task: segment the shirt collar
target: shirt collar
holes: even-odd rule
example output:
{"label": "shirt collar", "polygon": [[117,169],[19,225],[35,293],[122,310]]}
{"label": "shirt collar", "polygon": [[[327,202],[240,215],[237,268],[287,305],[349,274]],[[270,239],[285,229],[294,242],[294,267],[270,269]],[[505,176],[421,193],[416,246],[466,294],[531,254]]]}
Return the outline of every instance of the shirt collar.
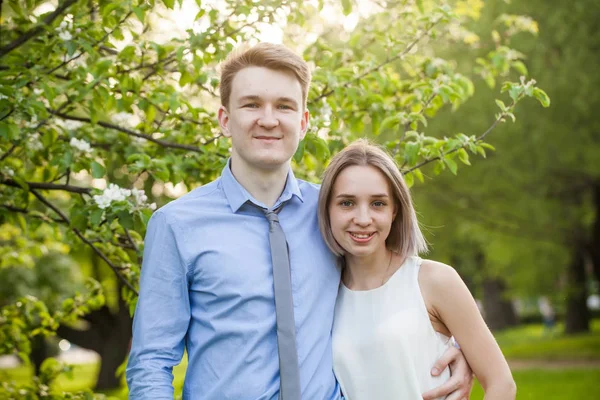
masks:
{"label": "shirt collar", "polygon": [[[238,211],[242,205],[249,201],[262,208],[267,208],[264,204],[255,199],[235,178],[230,169],[231,159],[229,159],[226,164],[222,172],[221,179],[224,192],[227,200],[231,208],[234,213]],[[287,175],[286,182],[283,192],[272,208],[276,208],[281,204],[289,200],[295,195],[300,201],[304,201],[298,182],[294,175],[290,167]]]}

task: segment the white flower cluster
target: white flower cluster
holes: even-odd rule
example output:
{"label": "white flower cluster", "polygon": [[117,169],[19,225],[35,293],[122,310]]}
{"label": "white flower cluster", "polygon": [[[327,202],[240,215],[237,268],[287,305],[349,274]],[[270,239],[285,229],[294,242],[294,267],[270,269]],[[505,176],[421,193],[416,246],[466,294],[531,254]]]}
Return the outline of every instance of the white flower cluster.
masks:
{"label": "white flower cluster", "polygon": [[79,121],[69,120],[56,119],[55,122],[56,125],[68,131],[74,131],[78,129],[82,126],[83,126],[83,123]]}
{"label": "white flower cluster", "polygon": [[115,124],[123,127],[132,128],[139,124],[141,122],[140,118],[136,115],[125,112],[121,112],[111,116],[111,121]]}
{"label": "white flower cluster", "polygon": [[106,209],[114,201],[123,201],[133,195],[136,207],[147,207],[152,210],[156,210],[156,203],[147,204],[148,198],[143,190],[135,188],[131,190],[122,188],[115,184],[111,183],[103,192],[102,194],[93,196],[93,198],[99,208]]}
{"label": "white flower cluster", "polygon": [[8,177],[13,177],[15,173],[14,170],[8,167],[3,167],[1,171],[3,175],[10,176]]}
{"label": "white flower cluster", "polygon": [[43,145],[39,138],[39,136],[37,133],[33,133],[27,137],[27,147],[32,150],[34,151],[38,151],[42,150],[44,146]]}
{"label": "white flower cluster", "polygon": [[56,30],[58,33],[59,38],[64,41],[67,41],[72,40],[73,36],[72,36],[71,32],[73,28],[73,16],[69,13],[63,20],[59,26]]}
{"label": "white flower cluster", "polygon": [[25,123],[25,127],[31,129],[33,129],[37,127],[38,123],[37,116],[35,115],[33,115],[30,121],[26,121]]}
{"label": "white flower cluster", "polygon": [[115,184],[111,183],[103,192],[101,195],[94,195],[93,198],[96,203],[101,209],[105,209],[114,201],[123,201],[132,194],[129,189],[124,189]]}
{"label": "white flower cluster", "polygon": [[70,141],[70,145],[80,151],[87,153],[91,153],[92,149],[90,145],[87,141],[73,137]]}

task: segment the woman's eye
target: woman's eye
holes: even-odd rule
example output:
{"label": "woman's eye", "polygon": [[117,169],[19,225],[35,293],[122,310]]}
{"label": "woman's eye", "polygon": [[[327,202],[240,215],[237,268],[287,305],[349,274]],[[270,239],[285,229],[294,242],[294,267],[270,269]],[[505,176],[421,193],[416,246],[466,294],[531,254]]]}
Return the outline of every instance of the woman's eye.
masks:
{"label": "woman's eye", "polygon": [[340,204],[343,207],[348,207],[352,206],[352,202],[348,200],[343,200],[345,201],[341,201]]}
{"label": "woman's eye", "polygon": [[386,205],[385,202],[381,201],[377,201],[373,202],[373,204],[375,207],[382,207]]}

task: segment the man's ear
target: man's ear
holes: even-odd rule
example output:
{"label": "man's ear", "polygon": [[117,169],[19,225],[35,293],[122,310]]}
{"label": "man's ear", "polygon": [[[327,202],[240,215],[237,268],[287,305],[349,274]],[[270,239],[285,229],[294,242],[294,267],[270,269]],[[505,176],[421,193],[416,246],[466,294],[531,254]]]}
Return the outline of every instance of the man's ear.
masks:
{"label": "man's ear", "polygon": [[222,132],[225,137],[231,137],[231,133],[229,131],[228,126],[229,118],[227,109],[222,104],[219,108],[218,113],[218,119],[220,127]]}
{"label": "man's ear", "polygon": [[304,138],[307,132],[309,125],[309,111],[305,109],[302,116],[301,122],[300,141]]}

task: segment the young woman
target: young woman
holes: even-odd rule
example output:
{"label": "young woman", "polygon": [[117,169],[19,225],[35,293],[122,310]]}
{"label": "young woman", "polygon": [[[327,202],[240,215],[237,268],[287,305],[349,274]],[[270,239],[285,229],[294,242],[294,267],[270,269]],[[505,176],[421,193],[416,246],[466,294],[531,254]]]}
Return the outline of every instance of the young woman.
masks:
{"label": "young woman", "polygon": [[455,270],[445,264],[419,258],[418,253],[426,251],[426,243],[419,227],[408,188],[392,158],[379,148],[359,139],[334,157],[325,172],[319,199],[319,215],[320,229],[330,249],[339,256],[343,266],[342,279],[336,306],[333,330],[333,348],[334,370],[347,400],[376,400],[420,399],[423,393],[443,383],[450,375],[448,370],[434,378],[429,369],[451,344],[450,337],[455,337],[472,369],[485,391],[485,399],[513,400],[516,394],[516,387],[506,361],[494,338],[483,320],[472,296]]}

